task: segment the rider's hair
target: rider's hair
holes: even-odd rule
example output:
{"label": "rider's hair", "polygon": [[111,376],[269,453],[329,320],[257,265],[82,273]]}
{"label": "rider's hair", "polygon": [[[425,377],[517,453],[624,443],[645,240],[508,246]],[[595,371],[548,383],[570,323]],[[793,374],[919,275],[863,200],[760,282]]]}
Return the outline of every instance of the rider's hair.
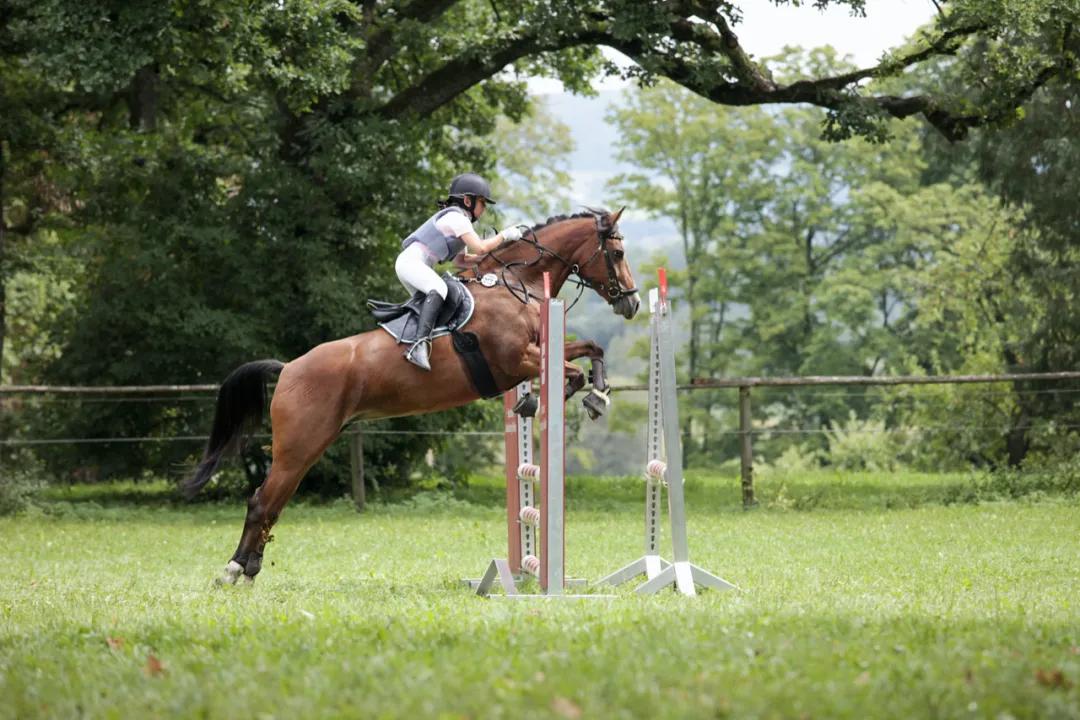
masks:
{"label": "rider's hair", "polygon": [[463,197],[456,197],[450,196],[442,200],[438,201],[437,205],[440,209],[444,209],[450,206],[456,206],[465,210],[469,215],[471,220],[475,222],[475,218],[476,196],[469,195],[472,197],[472,207],[467,207]]}

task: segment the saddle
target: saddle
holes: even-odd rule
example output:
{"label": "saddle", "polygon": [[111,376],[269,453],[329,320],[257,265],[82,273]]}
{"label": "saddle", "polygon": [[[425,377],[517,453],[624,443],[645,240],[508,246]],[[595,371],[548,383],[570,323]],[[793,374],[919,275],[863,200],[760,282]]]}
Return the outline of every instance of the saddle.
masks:
{"label": "saddle", "polygon": [[[368,300],[367,305],[380,326],[392,335],[399,343],[410,344],[418,340],[417,334],[420,310],[426,295],[420,291],[407,301],[400,304],[374,300]],[[475,305],[473,296],[461,282],[449,274],[442,276],[446,282],[448,292],[431,335],[434,338],[449,334],[465,326],[472,317]]]}

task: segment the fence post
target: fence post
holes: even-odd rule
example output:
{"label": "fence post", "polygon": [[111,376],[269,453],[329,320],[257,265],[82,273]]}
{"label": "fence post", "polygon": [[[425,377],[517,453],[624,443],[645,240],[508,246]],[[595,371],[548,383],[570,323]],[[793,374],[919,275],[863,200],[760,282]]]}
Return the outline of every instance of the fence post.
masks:
{"label": "fence post", "polygon": [[739,386],[739,431],[741,455],[741,477],[742,503],[744,510],[753,507],[756,503],[754,496],[753,479],[751,403],[749,386]]}
{"label": "fence post", "polygon": [[357,511],[363,511],[366,504],[366,497],[363,456],[363,435],[358,427],[354,432],[349,434],[352,492]]}

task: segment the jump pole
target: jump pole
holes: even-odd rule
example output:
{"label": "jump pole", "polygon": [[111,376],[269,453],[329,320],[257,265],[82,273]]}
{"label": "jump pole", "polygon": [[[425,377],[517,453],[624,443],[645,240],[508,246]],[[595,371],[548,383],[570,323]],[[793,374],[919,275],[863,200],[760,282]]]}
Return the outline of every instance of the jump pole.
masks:
{"label": "jump pole", "polygon": [[[606,597],[601,595],[572,595],[564,593],[567,584],[583,584],[576,580],[568,582],[565,573],[565,348],[565,310],[563,301],[551,297],[549,274],[544,274],[544,294],[540,316],[540,390],[538,419],[540,426],[540,465],[533,463],[532,418],[517,415],[513,409],[519,399],[530,392],[532,383],[525,381],[504,395],[504,423],[506,459],[508,557],[492,559],[482,579],[471,582],[478,595],[488,597],[497,582],[507,598],[524,599],[541,597],[584,598]],[[517,585],[534,574],[539,579],[539,594],[522,594]],[[539,508],[535,507],[539,482]]]}
{"label": "jump pole", "polygon": [[[650,353],[646,472],[645,555],[601,579],[599,583],[620,585],[641,575],[646,575],[646,581],[635,589],[640,594],[653,594],[672,584],[680,594],[696,596],[696,585],[721,590],[734,589],[734,585],[691,563],[689,557],[676,384],[674,348],[671,327],[671,308],[668,299],[666,270],[661,267],[658,271],[659,287],[649,292],[650,322]],[[659,555],[661,486],[667,486],[668,506],[672,541],[673,563],[666,561]]]}

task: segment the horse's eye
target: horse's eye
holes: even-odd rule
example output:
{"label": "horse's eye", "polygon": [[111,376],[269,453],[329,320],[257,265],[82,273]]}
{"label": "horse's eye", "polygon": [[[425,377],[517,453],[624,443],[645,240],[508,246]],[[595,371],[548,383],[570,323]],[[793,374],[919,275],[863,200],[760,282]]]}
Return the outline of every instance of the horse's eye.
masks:
{"label": "horse's eye", "polygon": [[625,255],[624,251],[620,250],[615,250],[612,254],[615,261],[619,262],[623,260]]}

